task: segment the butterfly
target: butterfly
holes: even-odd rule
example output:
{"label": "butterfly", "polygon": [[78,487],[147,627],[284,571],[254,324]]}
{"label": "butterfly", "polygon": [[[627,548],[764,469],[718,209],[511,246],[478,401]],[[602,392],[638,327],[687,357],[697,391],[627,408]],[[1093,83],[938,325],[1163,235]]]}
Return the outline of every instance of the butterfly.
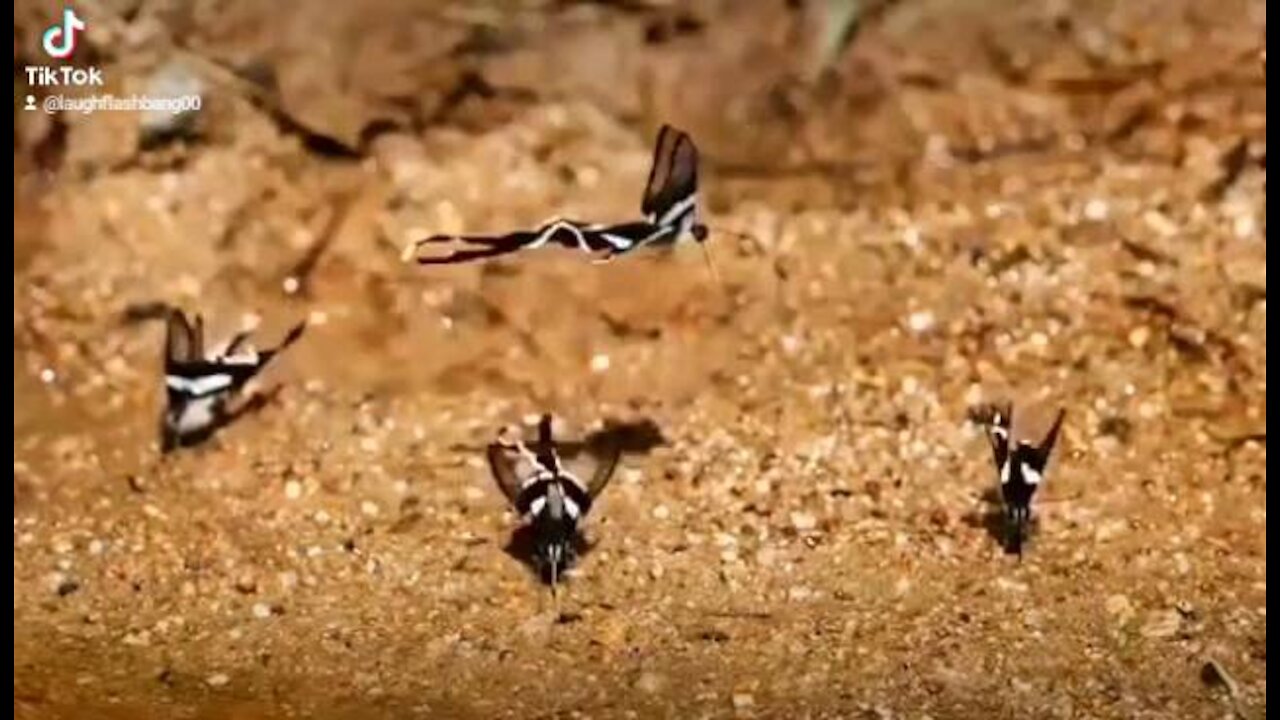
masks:
{"label": "butterfly", "polygon": [[[552,245],[578,250],[596,256],[597,261],[603,262],[644,247],[671,246],[690,236],[701,245],[709,238],[710,230],[699,218],[697,196],[698,150],[688,134],[669,125],[663,125],[658,135],[648,178],[640,203],[643,219],[614,224],[592,224],[566,219],[555,219],[534,230],[497,235],[436,235],[409,244],[405,249],[405,260],[414,258],[422,265],[464,263]],[[418,251],[423,245],[460,242],[467,247],[442,256],[417,256]]]}
{"label": "butterfly", "polygon": [[[580,533],[580,526],[614,473],[621,454],[621,445],[615,442],[559,444],[552,439],[552,416],[543,414],[537,428],[537,436],[531,447],[523,441],[510,438],[505,430],[486,449],[488,464],[498,486],[525,523],[525,527],[532,536],[532,558],[543,576],[551,585],[554,593],[560,574],[573,564],[583,543]],[[594,467],[581,475],[570,469],[564,458],[593,461]]]}
{"label": "butterfly", "polygon": [[1005,511],[1006,533],[1006,549],[1021,556],[1031,518],[1031,505],[1035,492],[1043,482],[1046,467],[1065,417],[1065,410],[1060,410],[1048,432],[1038,444],[1014,434],[1012,403],[995,409],[990,425],[988,434],[999,479],[1001,495]]}
{"label": "butterfly", "polygon": [[192,321],[179,309],[170,309],[167,314],[164,367],[167,402],[161,421],[161,450],[166,452],[204,440],[220,427],[235,419],[245,408],[233,413],[229,408],[229,401],[280,352],[298,339],[305,329],[305,322],[295,325],[276,348],[260,351],[242,350],[251,333],[245,331],[234,335],[221,351],[206,355],[204,348],[204,330],[203,317],[197,314]]}

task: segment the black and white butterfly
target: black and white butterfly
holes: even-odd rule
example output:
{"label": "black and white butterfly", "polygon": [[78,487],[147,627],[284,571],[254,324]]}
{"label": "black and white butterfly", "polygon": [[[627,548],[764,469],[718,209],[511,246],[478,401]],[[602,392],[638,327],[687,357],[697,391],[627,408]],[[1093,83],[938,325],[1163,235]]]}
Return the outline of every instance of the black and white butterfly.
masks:
{"label": "black and white butterfly", "polygon": [[[665,124],[658,135],[648,179],[641,201],[643,219],[615,224],[594,224],[566,219],[555,219],[534,230],[513,232],[501,235],[436,235],[410,244],[405,250],[406,259],[415,257],[419,264],[454,264],[489,258],[550,245],[557,245],[596,256],[598,261],[605,261],[644,247],[671,246],[689,237],[702,244],[709,238],[709,228],[700,221],[697,198],[699,154],[689,134]],[[418,249],[424,245],[461,242],[465,247],[443,256],[417,256]]]}
{"label": "black and white butterfly", "polygon": [[297,340],[305,330],[305,322],[294,326],[276,348],[261,351],[245,350],[244,346],[250,335],[248,331],[235,334],[222,350],[207,354],[204,348],[204,327],[202,317],[197,314],[192,322],[180,309],[169,309],[167,316],[164,366],[167,401],[161,424],[161,445],[164,452],[204,440],[220,427],[235,419],[243,410],[232,411],[228,405],[249,380],[259,373],[278,353]]}
{"label": "black and white butterfly", "polygon": [[[492,474],[498,486],[525,523],[524,529],[532,536],[532,558],[544,578],[555,588],[561,574],[574,563],[583,544],[579,528],[616,469],[622,448],[617,442],[601,442],[593,446],[582,443],[560,445],[553,440],[551,415],[543,415],[539,422],[536,439],[531,446],[520,440],[510,438],[505,430],[487,449],[487,457]],[[580,474],[571,470],[566,460],[582,466]]]}
{"label": "black and white butterfly", "polygon": [[1006,534],[1006,549],[1021,556],[1031,519],[1031,504],[1036,491],[1043,483],[1046,468],[1065,416],[1065,410],[1060,410],[1046,435],[1037,443],[1015,434],[1012,403],[995,408],[988,433],[1000,484],[1000,490],[1005,512]]}

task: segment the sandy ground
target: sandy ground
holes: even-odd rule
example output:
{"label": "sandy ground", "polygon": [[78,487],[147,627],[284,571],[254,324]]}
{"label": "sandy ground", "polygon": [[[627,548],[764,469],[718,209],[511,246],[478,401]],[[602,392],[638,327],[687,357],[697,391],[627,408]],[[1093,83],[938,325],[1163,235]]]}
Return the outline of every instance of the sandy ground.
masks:
{"label": "sandy ground", "polygon": [[[874,6],[850,47],[822,66],[815,52],[820,3],[520,4],[196,2],[92,3],[85,60],[103,66],[114,91],[143,91],[174,77],[201,83],[208,107],[181,138],[143,145],[135,114],[48,117],[20,111],[20,66],[37,59],[46,3],[15,5],[14,484],[14,714],[21,718],[521,717],[1264,718],[1266,709],[1266,169],[1265,6],[1260,2],[900,2]],[[558,214],[609,220],[634,215],[655,130],[665,120],[689,129],[704,149],[704,197],[712,225],[754,235],[713,239],[719,286],[694,248],[596,266],[554,251],[478,267],[425,269],[399,263],[400,245],[427,232],[515,228]],[[648,428],[590,518],[587,552],[553,612],[550,595],[506,548],[516,522],[486,473],[479,450],[499,428],[553,411],[571,437],[611,420]],[[275,400],[194,450],[159,456],[161,327],[125,316],[154,301],[203,311],[218,335],[257,322],[264,346],[302,317],[312,326],[261,382]],[[976,418],[985,402],[1069,413],[1025,560],[1004,555],[997,538],[990,454]]]}

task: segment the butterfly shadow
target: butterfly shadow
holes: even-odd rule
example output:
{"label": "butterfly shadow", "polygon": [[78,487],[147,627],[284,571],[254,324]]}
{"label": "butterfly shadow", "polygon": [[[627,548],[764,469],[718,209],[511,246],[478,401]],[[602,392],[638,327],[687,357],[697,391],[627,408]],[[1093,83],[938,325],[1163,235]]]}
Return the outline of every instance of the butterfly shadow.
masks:
{"label": "butterfly shadow", "polygon": [[[521,525],[512,531],[507,544],[503,549],[508,555],[522,564],[546,586],[552,586],[553,580],[550,566],[539,562],[536,551],[537,531],[532,525]],[[576,532],[572,540],[572,545],[575,559],[568,567],[561,570],[561,581],[566,570],[570,570],[595,548],[595,543],[588,541],[582,532]]]}
{"label": "butterfly shadow", "polygon": [[1023,538],[1019,538],[1010,525],[999,489],[990,486],[981,493],[982,508],[969,512],[964,521],[972,527],[980,527],[1000,546],[1006,555],[1021,556],[1025,545],[1036,525],[1037,521],[1034,514]]}
{"label": "butterfly shadow", "polygon": [[188,433],[184,436],[170,436],[161,428],[161,444],[162,454],[166,454],[182,449],[192,448],[213,440],[221,431],[245,417],[257,413],[275,402],[284,387],[278,385],[266,391],[252,393],[237,407],[218,416],[209,426],[198,431]]}
{"label": "butterfly shadow", "polygon": [[602,428],[590,433],[581,441],[581,445],[590,448],[617,447],[622,454],[642,455],[647,454],[656,448],[669,443],[658,424],[650,418],[641,418],[637,420],[626,421],[611,419],[606,419]]}

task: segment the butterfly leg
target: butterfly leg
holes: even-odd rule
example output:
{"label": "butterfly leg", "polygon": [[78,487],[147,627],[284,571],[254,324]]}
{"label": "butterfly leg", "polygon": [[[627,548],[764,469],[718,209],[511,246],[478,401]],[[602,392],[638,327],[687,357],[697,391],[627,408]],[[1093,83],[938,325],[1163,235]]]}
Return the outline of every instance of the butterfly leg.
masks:
{"label": "butterfly leg", "polygon": [[222,352],[218,353],[221,356],[227,356],[234,355],[251,335],[251,331],[246,330],[239,332],[231,338]]}

